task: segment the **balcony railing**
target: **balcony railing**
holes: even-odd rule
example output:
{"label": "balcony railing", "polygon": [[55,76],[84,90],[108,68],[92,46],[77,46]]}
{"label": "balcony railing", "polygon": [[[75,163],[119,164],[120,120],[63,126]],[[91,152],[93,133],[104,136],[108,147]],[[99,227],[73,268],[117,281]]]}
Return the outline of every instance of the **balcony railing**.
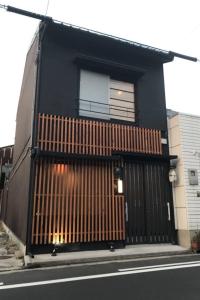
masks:
{"label": "balcony railing", "polygon": [[[94,117],[106,120],[113,119],[115,119],[133,122],[135,121],[135,119],[134,102],[132,101],[123,100],[112,98],[112,100],[111,104],[104,103],[100,102],[92,101],[84,99],[79,99],[79,115],[86,117]],[[117,105],[114,104],[116,101]]]}
{"label": "balcony railing", "polygon": [[53,115],[39,114],[38,117],[38,146],[41,150],[46,151],[59,152],[71,154],[106,156],[111,156],[113,152],[129,152],[151,154],[158,155],[162,155],[161,131],[153,129],[140,128],[135,126],[111,123],[111,122],[91,120],[73,118]]}

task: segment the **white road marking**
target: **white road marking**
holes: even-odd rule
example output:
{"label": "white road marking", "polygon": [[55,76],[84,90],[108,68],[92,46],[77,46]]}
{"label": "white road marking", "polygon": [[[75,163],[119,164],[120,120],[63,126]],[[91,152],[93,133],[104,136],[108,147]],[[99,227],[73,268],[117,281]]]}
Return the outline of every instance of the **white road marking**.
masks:
{"label": "white road marking", "polygon": [[200,261],[191,261],[189,262],[183,262],[179,263],[165,264],[155,265],[140,267],[128,268],[122,269],[118,269],[119,272],[130,271],[138,270],[149,269],[157,268],[166,267],[172,266],[187,265],[192,265],[199,264],[200,262]]}
{"label": "white road marking", "polygon": [[17,284],[13,284],[0,286],[0,290],[11,289],[21,288],[26,287],[39,286],[52,284],[63,283],[78,281],[95,279],[122,276],[134,274],[144,273],[160,271],[176,269],[200,267],[200,262],[196,263],[192,263],[192,264],[187,263],[179,265],[173,265],[173,264],[169,266],[163,265],[160,266],[162,267],[157,266],[156,268],[148,267],[145,269],[139,269],[121,272],[108,273],[102,274],[93,275],[76,277],[51,280],[34,282],[23,283]]}
{"label": "white road marking", "polygon": [[0,286],[3,285],[5,284],[2,282],[0,282]]}

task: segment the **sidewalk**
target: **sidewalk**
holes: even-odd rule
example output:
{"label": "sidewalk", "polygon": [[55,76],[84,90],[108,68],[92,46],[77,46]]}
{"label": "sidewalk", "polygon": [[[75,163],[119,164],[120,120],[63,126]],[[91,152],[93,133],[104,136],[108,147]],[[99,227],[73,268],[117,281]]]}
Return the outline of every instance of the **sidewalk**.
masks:
{"label": "sidewalk", "polygon": [[114,251],[106,250],[95,250],[87,251],[71,252],[59,253],[55,256],[50,255],[52,253],[46,254],[35,255],[33,259],[29,256],[21,257],[23,256],[16,242],[11,239],[6,232],[3,227],[0,227],[0,272],[5,271],[16,270],[26,268],[31,268],[51,266],[66,265],[86,263],[109,261],[133,259],[151,257],[169,256],[186,254],[191,253],[191,250],[182,247],[177,245],[167,244],[150,244],[134,245],[126,246],[126,248],[120,249],[115,249]]}
{"label": "sidewalk", "polygon": [[44,254],[36,255],[32,258],[28,256],[25,257],[25,267],[28,268],[40,267],[51,266],[65,265],[85,263],[99,262],[106,261],[122,260],[142,258],[150,257],[169,256],[187,254],[191,253],[191,250],[182,247],[177,245],[165,244],[152,244],[148,245],[135,245],[127,246],[123,249],[116,249],[113,253],[109,250],[84,251],[79,252],[59,253],[55,256],[51,256],[51,254]]}

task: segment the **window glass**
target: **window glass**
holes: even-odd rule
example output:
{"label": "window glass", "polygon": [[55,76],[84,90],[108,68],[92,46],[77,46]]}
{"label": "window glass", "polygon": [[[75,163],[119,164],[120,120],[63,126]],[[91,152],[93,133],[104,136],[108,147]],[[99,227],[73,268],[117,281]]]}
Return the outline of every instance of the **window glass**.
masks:
{"label": "window glass", "polygon": [[110,98],[129,101],[133,102],[134,98],[134,94],[132,92],[128,92],[120,90],[113,90],[111,87],[110,92]]}
{"label": "window glass", "polygon": [[110,82],[110,88],[116,89],[119,90],[128,91],[133,93],[134,91],[134,85],[131,83],[126,82],[122,81],[118,81],[118,80],[111,79]]}
{"label": "window glass", "polygon": [[114,119],[117,119],[129,121],[135,121],[135,116],[134,95],[134,85],[130,83],[115,80],[111,79],[110,82],[110,102],[109,100],[110,106],[110,117]]}
{"label": "window glass", "polygon": [[111,79],[108,75],[98,73],[85,70],[81,70],[80,77],[80,88],[79,111],[79,115],[91,117],[95,118],[108,119],[116,119],[130,121],[135,121],[135,113],[134,84],[132,83]]}

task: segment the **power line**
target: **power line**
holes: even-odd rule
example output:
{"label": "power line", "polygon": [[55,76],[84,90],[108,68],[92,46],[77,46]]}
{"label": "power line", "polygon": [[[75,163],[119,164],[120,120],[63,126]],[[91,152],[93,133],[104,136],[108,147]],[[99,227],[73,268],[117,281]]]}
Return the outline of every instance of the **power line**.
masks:
{"label": "power line", "polygon": [[46,16],[48,11],[50,0],[47,0],[47,5],[45,15]]}

